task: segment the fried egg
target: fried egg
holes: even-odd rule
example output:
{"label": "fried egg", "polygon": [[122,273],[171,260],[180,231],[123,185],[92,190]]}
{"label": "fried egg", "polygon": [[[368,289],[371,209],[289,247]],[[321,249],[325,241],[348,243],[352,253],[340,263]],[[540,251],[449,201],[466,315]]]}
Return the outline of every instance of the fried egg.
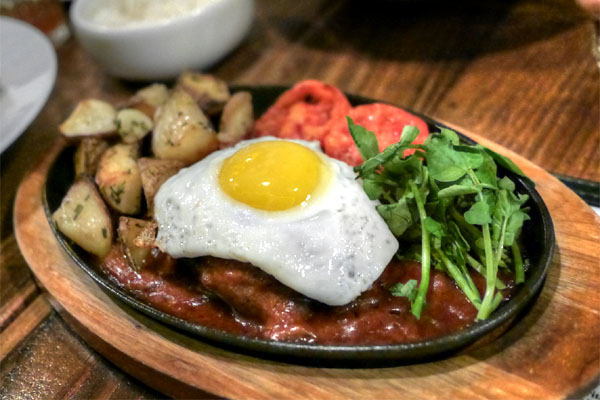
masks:
{"label": "fried egg", "polygon": [[308,297],[332,306],[347,304],[357,297],[377,279],[398,249],[398,242],[376,210],[376,202],[370,200],[364,192],[351,167],[322,153],[317,142],[264,138],[244,141],[231,148],[217,151],[190,167],[182,170],[164,183],[155,197],[155,217],[158,223],[157,243],[161,250],[174,257],[212,256],[251,263],[287,286]]}

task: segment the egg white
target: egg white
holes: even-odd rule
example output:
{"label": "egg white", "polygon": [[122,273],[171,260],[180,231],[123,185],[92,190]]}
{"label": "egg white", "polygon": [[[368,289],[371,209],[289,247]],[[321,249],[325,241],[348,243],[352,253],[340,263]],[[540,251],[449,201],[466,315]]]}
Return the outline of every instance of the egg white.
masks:
{"label": "egg white", "polygon": [[186,257],[211,256],[248,262],[261,269],[289,287],[311,298],[329,305],[344,305],[355,299],[377,279],[398,249],[397,241],[374,207],[378,204],[366,196],[351,167],[343,162],[329,158],[321,152],[318,143],[296,140],[292,141],[314,150],[329,167],[331,174],[327,187],[319,192],[318,196],[299,206],[283,211],[268,211],[255,209],[230,197],[220,189],[218,176],[223,161],[241,148],[260,141],[281,140],[273,137],[265,137],[238,143],[234,147],[215,152],[192,166],[182,170],[163,184],[154,200],[155,217],[159,226],[157,242],[161,250],[174,257]]}

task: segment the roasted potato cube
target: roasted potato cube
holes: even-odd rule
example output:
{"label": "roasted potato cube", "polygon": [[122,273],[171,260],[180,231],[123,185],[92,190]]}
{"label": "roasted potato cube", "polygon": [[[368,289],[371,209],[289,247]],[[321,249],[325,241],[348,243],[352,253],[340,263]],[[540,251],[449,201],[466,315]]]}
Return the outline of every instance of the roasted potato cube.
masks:
{"label": "roasted potato cube", "polygon": [[87,99],[78,103],[76,107],[69,117],[61,124],[59,128],[62,134],[69,138],[75,138],[96,135],[106,135],[116,132],[116,122],[115,124],[116,110],[112,105],[103,101],[95,99]]}
{"label": "roasted potato cube", "polygon": [[101,159],[96,176],[96,182],[100,189],[102,195],[109,206],[120,213],[130,215],[139,213],[141,204],[142,183],[139,170],[136,163],[137,153],[137,146],[129,144],[116,144],[105,151]]}
{"label": "roasted potato cube", "polygon": [[116,122],[119,134],[125,143],[135,143],[142,139],[145,135],[153,129],[154,125],[153,120],[144,113],[136,109],[127,108],[119,111],[116,116]]}
{"label": "roasted potato cube", "polygon": [[86,176],[94,177],[95,175],[102,155],[109,145],[105,140],[97,137],[85,137],[80,142],[74,155],[75,177]]}
{"label": "roasted potato cube", "polygon": [[148,221],[149,223],[145,224],[134,240],[135,246],[143,248],[153,249],[157,249],[156,238],[158,230],[158,226],[156,221]]}
{"label": "roasted potato cube", "polygon": [[225,105],[220,121],[219,132],[217,136],[221,148],[230,147],[246,137],[249,133],[252,127],[254,121],[254,117],[252,101],[252,95],[248,92],[236,92]]}
{"label": "roasted potato cube", "polygon": [[169,89],[163,84],[156,83],[140,89],[129,101],[131,106],[143,112],[151,118],[153,118],[155,110],[167,100],[169,96]]}
{"label": "roasted potato cube", "polygon": [[158,109],[155,118],[155,126],[152,138],[152,149],[157,158],[179,160],[188,165],[196,162],[219,147],[215,132],[212,128],[210,122],[189,94],[181,90],[175,90],[165,104]]}
{"label": "roasted potato cube", "polygon": [[137,162],[141,177],[143,190],[146,200],[149,213],[153,216],[153,200],[161,185],[170,177],[178,172],[185,165],[181,162],[176,160],[164,160],[149,158],[139,158]]}
{"label": "roasted potato cube", "polygon": [[169,95],[169,91],[166,85],[157,83],[155,83],[138,90],[135,94],[130,100],[131,104],[141,103],[145,103],[153,106],[158,107],[164,103],[168,99]]}
{"label": "roasted potato cube", "polygon": [[88,178],[83,178],[75,181],[62,201],[61,205],[52,215],[53,221],[61,232],[85,250],[100,257],[105,256],[110,250],[113,239],[113,231],[111,219],[107,209],[93,182]]}
{"label": "roasted potato cube", "polygon": [[214,115],[218,113],[222,110],[224,105],[230,98],[230,93],[228,88],[226,82],[211,75],[203,74],[191,71],[186,71],[181,74],[177,81],[176,88],[186,91],[198,104],[201,109],[209,115]]}
{"label": "roasted potato cube", "polygon": [[152,246],[145,246],[146,242],[143,240],[138,240],[137,238],[147,236],[147,232],[151,231],[153,227],[155,232],[155,223],[151,221],[147,221],[139,219],[121,216],[119,219],[118,234],[119,241],[122,243],[124,252],[134,268],[139,271],[145,264],[147,259],[150,258]]}

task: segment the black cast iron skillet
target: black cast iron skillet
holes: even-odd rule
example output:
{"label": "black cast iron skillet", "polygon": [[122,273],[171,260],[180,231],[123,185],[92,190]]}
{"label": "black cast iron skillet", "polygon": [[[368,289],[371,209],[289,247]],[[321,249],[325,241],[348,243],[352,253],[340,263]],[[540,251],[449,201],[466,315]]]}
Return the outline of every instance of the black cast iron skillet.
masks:
{"label": "black cast iron skillet", "polygon": [[[59,155],[48,172],[43,201],[45,211],[53,231],[59,242],[68,254],[101,288],[127,305],[157,320],[186,333],[217,345],[241,352],[295,363],[342,366],[379,366],[399,363],[420,362],[449,355],[488,336],[497,334],[517,319],[521,313],[541,289],[551,261],[555,243],[553,224],[546,206],[530,180],[521,178],[499,167],[499,173],[510,177],[516,184],[518,192],[530,195],[526,205],[530,208],[531,220],[526,222],[523,231],[523,253],[530,263],[524,284],[518,286],[509,301],[502,305],[486,320],[477,322],[462,330],[437,338],[414,343],[368,346],[343,346],[317,345],[271,341],[240,336],[188,322],[158,310],[139,301],[114,284],[93,266],[85,262],[84,251],[59,232],[51,221],[51,213],[58,208],[74,179],[73,162],[74,147],[67,147]],[[236,86],[231,91],[247,90],[252,93],[256,116],[260,115],[289,87],[277,86]],[[372,103],[376,100],[350,94],[348,98],[353,105]],[[446,125],[414,112],[426,121],[431,132]],[[464,142],[474,144],[473,140],[458,132]]]}

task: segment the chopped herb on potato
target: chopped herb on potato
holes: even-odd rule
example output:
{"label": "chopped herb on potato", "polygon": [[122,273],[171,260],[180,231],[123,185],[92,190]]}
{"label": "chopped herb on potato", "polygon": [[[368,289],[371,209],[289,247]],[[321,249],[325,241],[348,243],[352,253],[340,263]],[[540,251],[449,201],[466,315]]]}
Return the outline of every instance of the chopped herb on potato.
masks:
{"label": "chopped herb on potato", "polygon": [[159,107],[166,101],[169,96],[169,89],[163,84],[154,83],[137,91],[135,95],[131,97],[128,103],[130,108],[136,109],[142,112],[150,118],[153,118],[156,110]]}
{"label": "chopped herb on potato", "polygon": [[88,136],[110,134],[116,132],[116,122],[115,124],[116,110],[112,105],[103,101],[95,99],[87,99],[78,103],[76,107],[69,117],[59,127],[61,133],[68,138],[76,138]]}
{"label": "chopped herb on potato", "polygon": [[116,121],[118,132],[124,143],[136,143],[152,130],[154,126],[154,121],[144,113],[136,109],[126,108],[118,112],[116,116]]}
{"label": "chopped herb on potato", "polygon": [[126,144],[116,144],[105,151],[101,159],[96,176],[96,181],[104,198],[110,207],[123,214],[131,215],[139,213],[141,205],[142,185],[140,174],[136,163],[137,155],[137,146]]}
{"label": "chopped herb on potato", "polygon": [[214,115],[220,112],[225,104],[230,99],[230,93],[226,82],[212,75],[198,73],[191,71],[186,71],[181,74],[177,82],[176,89],[184,90],[194,99],[202,110],[209,115]]}
{"label": "chopped herb on potato", "polygon": [[52,216],[53,221],[61,232],[85,250],[100,257],[104,256],[109,252],[113,239],[113,232],[111,218],[105,205],[93,182],[88,178],[83,178],[76,181],[71,187],[59,207]]}
{"label": "chopped herb on potato", "polygon": [[152,247],[144,245],[146,242],[138,240],[138,237],[147,237],[149,231],[156,225],[155,222],[121,216],[119,219],[118,234],[119,240],[123,246],[123,249],[128,259],[134,268],[139,271],[145,264],[148,258],[151,254]]}
{"label": "chopped herb on potato", "polygon": [[155,119],[155,127],[152,138],[152,149],[157,158],[164,159],[178,160],[188,165],[196,162],[218,148],[217,136],[208,119],[195,102],[185,91],[175,90],[166,102],[157,111]]}
{"label": "chopped herb on potato", "polygon": [[75,173],[77,177],[84,176],[89,176],[93,177],[96,173],[101,157],[104,152],[109,146],[108,142],[98,137],[85,137],[80,142],[74,156],[74,163]]}

